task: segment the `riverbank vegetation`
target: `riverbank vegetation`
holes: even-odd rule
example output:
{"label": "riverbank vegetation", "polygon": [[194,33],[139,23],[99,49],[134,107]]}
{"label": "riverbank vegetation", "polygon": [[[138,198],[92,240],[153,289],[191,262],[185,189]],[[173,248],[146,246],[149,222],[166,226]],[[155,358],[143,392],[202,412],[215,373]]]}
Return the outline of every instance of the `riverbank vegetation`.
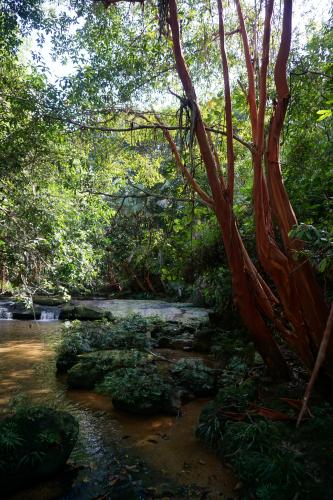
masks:
{"label": "riverbank vegetation", "polygon": [[[202,413],[196,435],[229,461],[238,473],[249,498],[316,498],[330,498],[332,491],[328,458],[331,451],[330,388],[332,384],[333,329],[332,288],[333,279],[332,186],[333,19],[331,10],[317,22],[305,5],[293,6],[292,1],[239,2],[176,0],[69,0],[47,3],[40,0],[2,1],[0,13],[0,283],[1,295],[25,302],[21,314],[36,317],[36,297],[42,295],[61,304],[75,297],[134,298],[189,302],[212,309],[209,325],[175,325],[135,316],[120,320],[104,311],[87,312],[79,305],[62,306],[60,319],[97,321],[75,321],[64,331],[57,358],[58,372],[67,373],[67,385],[108,395],[116,408],[131,412],[180,414],[182,405],[193,397],[216,396]],[[163,360],[162,348],[205,353],[212,357],[208,364],[199,359]],[[317,377],[318,388],[312,408],[306,408]],[[300,415],[302,398],[311,373],[313,377]],[[298,26],[302,15],[307,28]]]}

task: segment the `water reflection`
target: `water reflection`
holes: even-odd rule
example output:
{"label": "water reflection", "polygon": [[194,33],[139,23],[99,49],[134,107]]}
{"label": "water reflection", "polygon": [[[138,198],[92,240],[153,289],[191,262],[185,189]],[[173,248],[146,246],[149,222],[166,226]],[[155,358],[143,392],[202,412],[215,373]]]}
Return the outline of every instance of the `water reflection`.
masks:
{"label": "water reflection", "polygon": [[119,456],[126,454],[140,457],[148,464],[150,479],[158,478],[158,482],[172,480],[182,484],[196,483],[200,486],[209,488],[211,494],[205,498],[222,498],[226,495],[232,496],[232,488],[234,481],[230,470],[222,466],[221,462],[194,437],[193,430],[205,401],[196,401],[184,406],[182,417],[156,416],[150,417],[136,416],[114,411],[110,399],[88,391],[66,391],[65,378],[56,378],[55,372],[54,350],[58,341],[61,327],[61,322],[26,322],[13,320],[0,322],[0,411],[5,410],[10,400],[19,393],[23,392],[30,400],[43,402],[68,410],[76,416],[80,423],[80,434],[79,441],[70,458],[71,462],[82,467],[73,484],[68,474],[13,496],[13,500],[26,499],[40,500],[57,498],[89,500],[102,494],[110,476],[110,469],[114,468]]}

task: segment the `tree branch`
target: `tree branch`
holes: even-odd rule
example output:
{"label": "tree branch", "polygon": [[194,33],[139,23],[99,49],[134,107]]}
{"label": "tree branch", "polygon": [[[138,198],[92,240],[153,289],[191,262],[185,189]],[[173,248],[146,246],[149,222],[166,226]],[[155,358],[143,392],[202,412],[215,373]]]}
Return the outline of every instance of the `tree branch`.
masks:
{"label": "tree branch", "polygon": [[333,328],[333,303],[332,303],[329,316],[327,322],[326,327],[324,332],[314,367],[311,375],[310,380],[307,386],[303,401],[302,407],[298,417],[296,426],[299,426],[306,410],[308,406],[308,402],[311,396],[316,379],[323,364],[324,363],[327,350],[331,336]]}
{"label": "tree branch", "polygon": [[[149,125],[145,124],[135,124],[134,121],[130,127],[108,127],[97,124],[92,125],[84,124],[68,118],[68,119],[63,118],[54,116],[47,116],[54,119],[72,124],[79,128],[81,130],[96,130],[108,132],[131,132],[139,130],[144,130],[148,129],[155,130],[164,130],[166,129],[170,131],[185,130],[190,130],[190,127],[171,126],[163,124],[153,124]],[[245,147],[251,152],[253,151],[253,144],[247,141],[238,135],[234,133],[233,135],[233,139]],[[227,137],[227,132],[213,127],[205,127],[206,131]]]}
{"label": "tree branch", "polygon": [[[162,128],[163,133],[169,144],[177,164],[178,168],[188,181],[192,188],[201,198],[205,204],[211,208],[214,208],[214,202],[212,198],[202,189],[193,177],[182,161],[176,145],[170,134],[169,130],[166,128]],[[159,120],[159,119],[156,115],[156,119]],[[164,124],[160,123],[161,127]]]}
{"label": "tree branch", "polygon": [[262,46],[262,55],[260,73],[259,100],[258,119],[256,139],[256,143],[259,153],[263,155],[264,141],[264,126],[266,109],[267,95],[267,73],[269,61],[270,38],[271,34],[271,19],[273,10],[274,0],[269,0],[266,6],[264,25],[264,30]]}
{"label": "tree branch", "polygon": [[227,188],[231,205],[233,205],[234,183],[234,160],[233,137],[232,107],[229,74],[228,61],[225,46],[225,34],[223,14],[223,7],[222,0],[217,0],[219,21],[219,32],[220,48],[222,63],[224,82],[225,111],[226,115],[227,150],[228,179]]}
{"label": "tree branch", "polygon": [[241,6],[239,0],[235,0],[240,26],[241,34],[243,43],[244,53],[247,71],[248,81],[248,92],[247,96],[249,107],[250,113],[250,117],[252,129],[252,136],[253,142],[255,142],[257,127],[257,111],[256,100],[255,81],[255,77],[254,70],[251,59],[248,37],[246,29],[245,24],[244,18]]}

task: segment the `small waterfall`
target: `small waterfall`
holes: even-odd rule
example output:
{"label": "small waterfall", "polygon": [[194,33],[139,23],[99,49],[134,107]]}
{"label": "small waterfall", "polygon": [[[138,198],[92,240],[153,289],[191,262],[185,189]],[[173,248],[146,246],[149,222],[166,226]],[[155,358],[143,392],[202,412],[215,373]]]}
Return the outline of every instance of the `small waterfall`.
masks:
{"label": "small waterfall", "polygon": [[41,311],[40,321],[51,321],[58,320],[59,318],[60,313],[60,309],[58,308],[49,308]]}
{"label": "small waterfall", "polygon": [[7,306],[0,306],[0,320],[8,320],[12,319],[13,314]]}

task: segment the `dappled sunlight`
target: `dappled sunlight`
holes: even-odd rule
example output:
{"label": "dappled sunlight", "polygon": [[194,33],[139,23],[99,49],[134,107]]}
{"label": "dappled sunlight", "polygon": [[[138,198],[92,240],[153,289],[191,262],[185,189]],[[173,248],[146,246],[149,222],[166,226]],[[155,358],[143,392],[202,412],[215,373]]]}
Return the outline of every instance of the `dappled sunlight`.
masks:
{"label": "dappled sunlight", "polygon": [[59,325],[52,326],[48,325],[41,328],[36,322],[23,322],[14,320],[9,322],[0,322],[0,407],[4,408],[12,398],[20,392],[26,394],[29,399],[36,399],[40,400],[47,399],[52,392],[54,383],[50,383],[54,375],[50,372],[48,362],[52,360],[54,356],[54,352],[52,346],[54,340],[51,335],[59,330]]}

